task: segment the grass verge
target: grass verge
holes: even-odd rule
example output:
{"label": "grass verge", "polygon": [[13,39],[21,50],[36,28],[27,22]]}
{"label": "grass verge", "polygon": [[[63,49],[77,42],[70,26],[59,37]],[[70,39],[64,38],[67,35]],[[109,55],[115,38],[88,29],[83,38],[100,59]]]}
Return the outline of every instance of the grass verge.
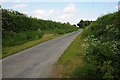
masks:
{"label": "grass verge", "polygon": [[4,58],[8,56],[12,55],[23,50],[31,47],[46,41],[50,40],[54,38],[60,37],[62,35],[54,34],[44,34],[43,37],[37,40],[35,40],[25,43],[21,45],[19,45],[12,47],[7,47],[2,49],[2,58]]}
{"label": "grass verge", "polygon": [[84,56],[85,46],[83,46],[87,44],[88,43],[84,41],[81,35],[85,33],[83,31],[82,33],[77,36],[77,37],[65,51],[61,57],[60,57],[58,61],[55,65],[55,69],[56,73],[55,72],[54,77],[57,77],[62,78],[60,77],[65,78],[69,78],[73,75],[73,71],[77,68],[75,67],[80,67],[84,66],[84,58],[83,60]]}

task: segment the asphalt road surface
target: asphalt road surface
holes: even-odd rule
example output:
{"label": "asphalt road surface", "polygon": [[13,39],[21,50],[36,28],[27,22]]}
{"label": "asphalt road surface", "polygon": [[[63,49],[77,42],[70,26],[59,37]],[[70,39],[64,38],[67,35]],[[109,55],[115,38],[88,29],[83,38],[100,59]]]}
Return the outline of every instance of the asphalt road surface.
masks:
{"label": "asphalt road surface", "polygon": [[61,37],[53,39],[43,43],[39,44],[38,45],[33,47],[20,52],[14,55],[8,57],[2,60],[2,77],[5,78],[50,78],[52,76],[53,70],[53,65],[59,58],[65,50],[70,44],[77,36],[81,31],[82,33],[82,30],[78,30],[78,31],[68,34],[65,35]]}

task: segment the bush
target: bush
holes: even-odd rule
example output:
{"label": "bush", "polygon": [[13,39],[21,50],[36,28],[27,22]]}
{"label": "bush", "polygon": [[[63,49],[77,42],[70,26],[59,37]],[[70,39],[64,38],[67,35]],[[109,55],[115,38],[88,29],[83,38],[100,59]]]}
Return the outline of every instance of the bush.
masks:
{"label": "bush", "polygon": [[82,66],[84,67],[79,67],[74,70],[73,73],[73,77],[82,77],[87,78],[85,77],[100,78],[114,78],[119,79],[120,77],[120,45],[120,25],[117,23],[118,19],[118,15],[120,16],[119,12],[114,12],[116,13],[108,14],[97,19],[98,20],[90,25],[90,26],[85,29],[82,36],[83,40],[87,42],[88,44],[88,46],[86,47],[84,55],[85,55],[84,60],[86,61],[86,65]]}

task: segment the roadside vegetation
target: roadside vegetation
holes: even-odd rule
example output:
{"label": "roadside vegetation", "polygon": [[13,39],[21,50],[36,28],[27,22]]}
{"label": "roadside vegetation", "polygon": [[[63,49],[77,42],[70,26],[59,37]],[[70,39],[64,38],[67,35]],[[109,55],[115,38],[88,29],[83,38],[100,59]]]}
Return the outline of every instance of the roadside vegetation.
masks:
{"label": "roadside vegetation", "polygon": [[[48,40],[58,37],[61,35],[72,32],[78,30],[78,28],[74,26],[73,26],[69,23],[62,23],[49,20],[44,20],[31,17],[28,17],[28,16],[17,11],[6,9],[1,9],[2,11],[2,52],[3,58],[9,56],[9,55],[14,54],[22,50],[35,45]],[[45,37],[46,34],[49,37]]]}
{"label": "roadside vegetation", "polygon": [[119,12],[111,13],[98,18],[96,21],[91,23],[88,27],[84,28],[83,32],[76,38],[60,58],[56,64],[56,76],[60,77],[69,78],[82,78],[80,79],[89,78],[96,78],[94,79],[108,78],[119,79],[120,77],[120,39],[120,10]]}

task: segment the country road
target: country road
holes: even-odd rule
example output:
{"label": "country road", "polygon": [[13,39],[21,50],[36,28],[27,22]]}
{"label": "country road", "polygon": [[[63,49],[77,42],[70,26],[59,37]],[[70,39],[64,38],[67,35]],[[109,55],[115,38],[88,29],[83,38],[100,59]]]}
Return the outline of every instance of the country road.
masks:
{"label": "country road", "polygon": [[61,37],[53,39],[43,43],[39,44],[38,45],[33,47],[20,52],[14,55],[8,57],[2,60],[2,71],[3,69],[2,76],[4,78],[50,78],[52,75],[53,65],[59,58],[65,50],[76,37],[81,31],[82,33],[82,30],[78,30],[78,31],[68,34],[65,35]]}

